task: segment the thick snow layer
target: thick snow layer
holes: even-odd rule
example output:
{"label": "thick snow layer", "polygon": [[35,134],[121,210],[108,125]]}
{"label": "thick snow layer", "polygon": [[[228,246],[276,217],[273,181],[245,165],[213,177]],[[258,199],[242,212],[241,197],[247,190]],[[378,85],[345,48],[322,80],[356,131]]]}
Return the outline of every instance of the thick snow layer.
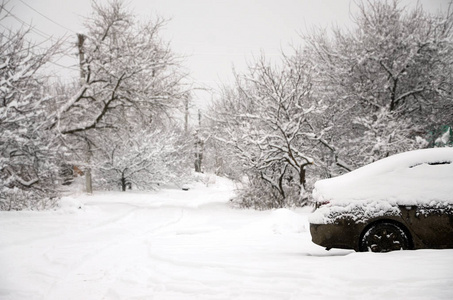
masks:
{"label": "thick snow layer", "polygon": [[[434,201],[439,202],[453,203],[453,148],[436,148],[412,151],[389,157],[363,167],[341,176],[316,182],[313,195],[317,202],[342,201],[350,202],[351,200],[374,201],[384,200],[393,204],[411,205],[420,204],[428,204]],[[452,162],[446,165],[438,163]]]}
{"label": "thick snow layer", "polygon": [[232,209],[227,202],[233,194],[234,186],[231,182],[218,178],[207,186],[203,184],[191,184],[189,192],[170,188],[151,193],[129,192],[96,193],[92,196],[77,195],[65,198],[59,210],[43,212],[0,212],[0,300],[28,299],[108,300],[125,299],[242,299],[276,299],[453,299],[453,250],[402,251],[383,254],[357,253],[346,250],[332,250],[328,252],[311,242],[307,220],[309,209],[261,211]]}
{"label": "thick snow layer", "polygon": [[313,224],[330,224],[339,219],[346,219],[351,220],[357,223],[362,223],[372,218],[387,216],[398,216],[401,212],[398,206],[389,203],[385,201],[363,201],[365,202],[355,203],[353,202],[349,203],[341,202],[334,204],[329,204],[321,207],[311,214],[308,218],[309,222]]}

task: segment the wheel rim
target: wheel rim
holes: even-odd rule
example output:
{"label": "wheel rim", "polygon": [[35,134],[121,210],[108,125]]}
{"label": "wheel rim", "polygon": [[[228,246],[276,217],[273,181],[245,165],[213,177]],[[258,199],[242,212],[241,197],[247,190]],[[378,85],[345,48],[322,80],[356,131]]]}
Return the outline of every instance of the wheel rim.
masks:
{"label": "wheel rim", "polygon": [[407,236],[403,230],[394,224],[384,223],[382,224],[378,224],[370,228],[365,234],[362,240],[361,247],[361,251],[383,252],[387,252],[391,251],[408,249],[408,240]]}

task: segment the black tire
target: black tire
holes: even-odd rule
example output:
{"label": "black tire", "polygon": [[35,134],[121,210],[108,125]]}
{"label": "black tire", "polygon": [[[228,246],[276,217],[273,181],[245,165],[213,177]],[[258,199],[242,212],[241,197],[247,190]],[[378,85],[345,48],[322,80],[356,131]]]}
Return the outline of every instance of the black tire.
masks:
{"label": "black tire", "polygon": [[405,231],[399,226],[395,224],[387,222],[381,222],[373,225],[366,230],[362,237],[360,241],[360,251],[364,252],[368,251],[375,252],[388,252],[396,250],[406,250],[410,248],[409,238]]}

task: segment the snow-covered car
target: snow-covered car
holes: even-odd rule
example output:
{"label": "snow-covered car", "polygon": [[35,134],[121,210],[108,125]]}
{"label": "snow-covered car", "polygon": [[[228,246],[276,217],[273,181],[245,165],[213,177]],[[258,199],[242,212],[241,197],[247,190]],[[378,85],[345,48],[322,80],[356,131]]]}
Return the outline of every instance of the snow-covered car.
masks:
{"label": "snow-covered car", "polygon": [[357,251],[387,252],[392,250],[433,248],[438,249],[453,248],[453,148],[434,148],[407,152],[391,156],[337,177],[321,180],[315,183],[313,195],[316,202],[323,205],[309,216],[310,228],[313,242],[329,249],[334,248],[353,249]]}

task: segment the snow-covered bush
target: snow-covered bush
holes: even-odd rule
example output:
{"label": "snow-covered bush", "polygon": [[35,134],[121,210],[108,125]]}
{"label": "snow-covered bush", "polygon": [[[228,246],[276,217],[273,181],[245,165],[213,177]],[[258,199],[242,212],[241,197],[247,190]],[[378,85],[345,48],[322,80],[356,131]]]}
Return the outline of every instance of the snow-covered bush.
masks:
{"label": "snow-covered bush", "polygon": [[306,205],[306,198],[298,194],[298,189],[287,185],[281,186],[285,193],[283,198],[281,191],[264,180],[258,177],[261,175],[254,175],[250,174],[236,194],[236,195],[232,200],[233,205],[242,208],[251,208],[261,210],[280,208],[298,207]]}

